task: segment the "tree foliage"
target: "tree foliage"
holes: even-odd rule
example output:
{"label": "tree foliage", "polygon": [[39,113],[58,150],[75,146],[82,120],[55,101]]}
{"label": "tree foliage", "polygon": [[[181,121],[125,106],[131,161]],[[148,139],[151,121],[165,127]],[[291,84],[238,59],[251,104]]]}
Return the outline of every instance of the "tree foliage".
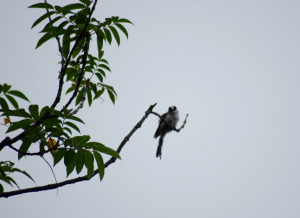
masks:
{"label": "tree foliage", "polygon": [[[120,45],[120,32],[128,38],[128,33],[123,24],[132,24],[129,20],[115,16],[108,18],[101,22],[92,16],[98,0],[79,0],[79,2],[63,6],[54,6],[46,2],[34,4],[28,7],[32,9],[42,9],[46,12],[33,23],[32,28],[40,25],[44,21],[48,22],[40,32],[42,36],[37,43],[36,50],[51,39],[56,39],[61,57],[58,92],[53,104],[42,108],[37,104],[31,104],[26,108],[20,108],[16,99],[20,98],[30,103],[29,99],[20,91],[11,89],[11,85],[5,84],[0,85],[0,108],[1,115],[4,119],[4,125],[8,126],[6,134],[18,130],[22,131],[13,138],[6,137],[0,144],[0,151],[5,147],[9,147],[17,152],[19,160],[25,156],[37,156],[52,155],[54,160],[53,167],[62,160],[66,166],[67,177],[75,170],[78,175],[86,167],[88,180],[94,175],[94,161],[97,165],[101,181],[104,176],[105,170],[102,154],[107,154],[115,158],[120,158],[119,153],[99,142],[93,142],[89,135],[72,136],[81,131],[77,124],[85,122],[76,115],[87,99],[89,107],[106,91],[114,104],[117,94],[113,87],[104,83],[107,71],[111,72],[108,61],[104,58],[103,43],[111,44],[113,39]],[[0,162],[0,193],[4,192],[3,182],[19,187],[17,183],[12,177],[16,171],[34,181],[27,172],[14,167],[14,163],[8,160]],[[57,109],[56,107],[60,100],[64,83],[69,84],[66,94],[72,94],[62,108]],[[91,39],[97,42],[98,53],[92,55],[89,51]],[[38,148],[40,152],[32,153],[28,152],[30,148]],[[75,108],[70,108],[71,102],[75,102]],[[16,148],[14,144],[19,142],[20,147]]]}

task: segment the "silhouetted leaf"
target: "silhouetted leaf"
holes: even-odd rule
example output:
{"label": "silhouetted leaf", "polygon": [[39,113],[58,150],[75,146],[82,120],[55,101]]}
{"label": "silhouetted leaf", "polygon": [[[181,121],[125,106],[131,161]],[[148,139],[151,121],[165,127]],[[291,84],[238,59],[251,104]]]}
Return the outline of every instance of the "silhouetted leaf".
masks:
{"label": "silhouetted leaf", "polygon": [[115,25],[126,35],[126,36],[128,40],[128,33],[124,26],[120,24],[116,23]]}
{"label": "silhouetted leaf", "polygon": [[53,37],[54,36],[50,33],[47,33],[39,40],[35,49],[36,49],[42,45],[44,43]]}
{"label": "silhouetted leaf", "polygon": [[35,8],[50,9],[54,9],[53,6],[47,3],[39,3],[32,5],[27,8]]}
{"label": "silhouetted leaf", "polygon": [[114,36],[116,41],[119,47],[120,43],[120,37],[117,31],[114,27],[111,26],[109,27]]}
{"label": "silhouetted leaf", "polygon": [[19,109],[19,107],[17,101],[11,96],[7,94],[5,96],[15,108],[15,109]]}
{"label": "silhouetted leaf", "polygon": [[102,157],[101,154],[96,151],[94,151],[94,156],[96,159],[97,164],[98,166],[98,170],[100,178],[100,182],[102,180],[104,176],[105,170],[104,162]]}
{"label": "silhouetted leaf", "polygon": [[67,125],[74,129],[80,133],[80,129],[74,124],[70,122],[65,122],[65,125]]}
{"label": "silhouetted leaf", "polygon": [[30,102],[28,98],[21,92],[16,90],[12,90],[8,92],[8,94],[16,96],[25,100],[29,102]]}
{"label": "silhouetted leaf", "polygon": [[66,149],[58,149],[58,150],[54,158],[54,166],[61,161],[64,156],[66,153]]}
{"label": "silhouetted leaf", "polygon": [[38,105],[30,105],[29,108],[30,113],[36,122],[39,118],[39,109]]}
{"label": "silhouetted leaf", "polygon": [[53,12],[48,12],[36,20],[33,24],[31,28],[31,29],[37,25],[41,22],[46,19],[52,15],[56,13],[57,12],[51,11]]}

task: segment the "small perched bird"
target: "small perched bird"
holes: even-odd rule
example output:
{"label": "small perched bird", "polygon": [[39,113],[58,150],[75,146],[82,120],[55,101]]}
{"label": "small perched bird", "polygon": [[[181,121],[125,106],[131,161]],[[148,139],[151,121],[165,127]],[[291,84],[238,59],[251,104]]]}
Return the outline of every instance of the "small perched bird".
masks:
{"label": "small perched bird", "polygon": [[[158,127],[155,133],[154,138],[160,137],[157,150],[156,157],[160,157],[160,160],[162,155],[161,149],[162,151],[163,140],[166,134],[171,131],[171,128],[161,119],[160,119]],[[175,127],[176,127],[177,124],[179,119],[179,112],[176,107],[177,106],[170,106],[168,112],[161,115],[161,116],[170,126]]]}

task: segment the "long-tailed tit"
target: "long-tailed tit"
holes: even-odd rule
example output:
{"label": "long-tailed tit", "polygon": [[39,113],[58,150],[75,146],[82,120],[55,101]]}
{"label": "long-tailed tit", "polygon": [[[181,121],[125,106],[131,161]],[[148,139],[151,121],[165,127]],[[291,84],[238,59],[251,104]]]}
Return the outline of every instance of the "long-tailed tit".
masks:
{"label": "long-tailed tit", "polygon": [[[155,133],[154,138],[160,137],[157,150],[156,157],[160,157],[161,160],[162,153],[161,151],[162,151],[163,140],[166,134],[172,130],[162,119],[160,119],[158,127]],[[161,116],[170,126],[175,127],[176,127],[177,124],[179,119],[179,112],[175,106],[170,106],[168,112],[161,115]]]}

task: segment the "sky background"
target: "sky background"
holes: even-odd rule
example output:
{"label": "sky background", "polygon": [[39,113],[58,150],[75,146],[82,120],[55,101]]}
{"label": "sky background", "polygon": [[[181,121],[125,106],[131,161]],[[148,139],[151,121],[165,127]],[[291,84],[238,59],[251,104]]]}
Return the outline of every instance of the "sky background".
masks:
{"label": "sky background", "polygon": [[[169,106],[176,105],[181,115],[180,126],[185,116],[189,112],[186,126],[180,133],[172,132],[166,136],[162,153],[162,161],[155,157],[158,140],[152,139],[159,119],[151,114],[141,128],[132,137],[121,152],[122,161],[118,161],[106,168],[104,180],[100,183],[98,175],[88,181],[62,187],[56,190],[25,194],[0,200],[1,217],[10,218],[24,216],[33,218],[42,217],[140,217],[147,218],[196,217],[223,218],[258,217],[300,217],[300,119],[299,54],[300,48],[299,1],[189,1],[156,0],[150,1],[126,0],[98,1],[94,16],[102,22],[106,17],[117,16],[128,19],[136,25],[124,25],[129,33],[129,40],[121,34],[120,48],[114,41],[111,46],[106,45],[104,58],[109,61],[112,73],[108,73],[105,83],[113,85],[118,94],[117,102],[113,106],[107,94],[103,95],[104,102],[95,101],[90,109],[87,105],[77,114],[87,125],[79,125],[82,134],[91,135],[91,140],[100,142],[109,147],[116,149],[123,139],[140,119],[151,104],[157,103],[154,111],[161,114],[167,111]],[[0,14],[2,31],[0,43],[1,83],[11,84],[13,89],[20,90],[29,98],[32,104],[39,104],[41,108],[54,102],[58,86],[59,56],[56,41],[52,40],[35,50],[43,25],[31,29],[33,22],[46,12],[40,9],[26,9],[37,1],[0,1]],[[17,162],[17,153],[6,147],[0,154],[0,161],[11,160],[16,163],[16,167],[25,170],[35,179],[37,186],[55,183],[50,169],[40,157],[26,157]],[[35,186],[26,176],[15,174],[14,178],[22,189]],[[66,180],[65,165],[61,162],[53,169],[59,182]],[[73,1],[48,0],[50,4],[63,6]],[[0,141],[5,137],[6,127],[0,125]],[[70,96],[64,96],[56,108],[60,109]],[[18,99],[20,107],[28,108],[29,103]],[[95,43],[89,50],[97,56]],[[9,191],[17,189],[4,184],[5,190]],[[79,176],[74,171],[67,179]],[[63,94],[71,85],[65,83]],[[53,165],[52,156],[48,155],[47,160]],[[80,176],[86,175],[84,169]]]}

